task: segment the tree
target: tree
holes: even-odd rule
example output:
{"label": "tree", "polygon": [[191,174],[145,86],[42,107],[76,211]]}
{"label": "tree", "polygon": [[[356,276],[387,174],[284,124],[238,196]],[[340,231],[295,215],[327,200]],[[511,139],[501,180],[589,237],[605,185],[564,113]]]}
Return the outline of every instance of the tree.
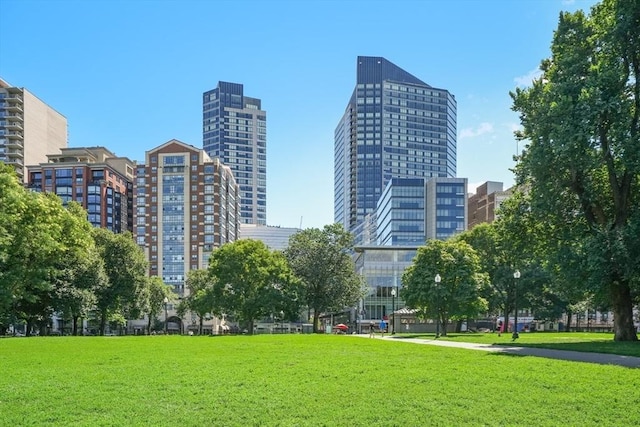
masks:
{"label": "tree", "polygon": [[183,299],[178,309],[179,313],[183,314],[190,311],[197,315],[199,322],[199,335],[202,335],[203,329],[203,325],[205,317],[214,313],[215,309],[215,300],[213,290],[213,283],[207,270],[191,270],[188,274],[186,285],[189,292],[187,297]]}
{"label": "tree", "polygon": [[113,316],[118,319],[122,317],[127,318],[138,317],[144,306],[144,294],[147,283],[146,273],[147,265],[143,251],[136,245],[130,233],[115,234],[108,230],[99,228],[94,228],[94,239],[105,264],[105,269],[108,280],[108,284],[97,293],[97,306],[100,318],[100,335],[104,335],[107,321]]}
{"label": "tree", "polygon": [[320,313],[342,310],[346,307],[353,307],[363,295],[364,284],[362,279],[355,271],[354,263],[350,255],[353,248],[353,236],[345,230],[341,224],[326,225],[322,230],[316,228],[306,229],[291,236],[288,247],[285,251],[285,255],[295,275],[300,279],[303,288],[301,294],[303,304],[310,308],[313,312],[313,332],[318,331]]}
{"label": "tree", "polygon": [[215,250],[210,257],[208,270],[213,283],[213,298],[218,301],[221,309],[230,314],[234,314],[248,329],[249,334],[253,334],[254,320],[273,314],[281,304],[285,294],[282,290],[289,286],[294,285],[296,281],[284,258],[276,252],[271,252],[263,242],[250,239],[244,239],[229,243]]}
{"label": "tree", "polygon": [[[487,280],[486,276],[482,271],[479,258],[471,246],[463,241],[450,241],[430,240],[426,245],[419,248],[412,264],[405,271],[402,278],[403,288],[403,296],[407,307],[417,309],[419,316],[435,318],[443,326],[442,335],[446,335],[446,329],[449,319],[462,319],[476,316],[487,309],[487,303],[480,295],[480,290]],[[436,274],[441,280],[440,284],[435,282]]]}
{"label": "tree", "polygon": [[[598,288],[607,298],[614,311],[615,341],[638,341],[631,312],[640,292],[640,244],[637,238],[640,227],[640,8],[635,1],[605,0],[592,8],[589,16],[582,12],[562,13],[551,45],[552,57],[541,63],[542,76],[534,81],[531,87],[512,92],[513,109],[519,112],[523,128],[515,136],[528,142],[516,168],[517,181],[530,187],[532,213],[549,230],[558,230],[569,226],[578,237],[584,258],[582,264],[588,273],[587,287]],[[547,233],[546,238],[552,242],[557,238]]]}
{"label": "tree", "polygon": [[52,295],[52,278],[54,274],[54,265],[57,261],[63,248],[61,240],[61,223],[65,212],[58,197],[53,194],[44,194],[29,192],[22,187],[12,169],[0,164],[0,290],[0,317],[9,318],[14,324],[19,320],[26,321],[26,332],[29,336],[33,327],[37,324],[43,330],[52,315],[51,299]]}
{"label": "tree", "polygon": [[86,317],[95,304],[95,292],[106,285],[107,279],[104,270],[104,262],[99,256],[92,235],[93,226],[87,221],[86,212],[77,202],[70,202],[62,219],[61,246],[53,277],[53,307],[62,318],[68,318],[72,320],[72,335],[78,335],[77,327],[79,318]]}
{"label": "tree", "polygon": [[148,318],[147,329],[147,334],[151,333],[152,318],[154,320],[161,311],[166,297],[168,301],[176,298],[176,294],[172,291],[172,287],[164,283],[160,277],[156,276],[151,276],[147,278],[148,284],[147,283],[148,294],[146,303],[144,307],[144,311]]}

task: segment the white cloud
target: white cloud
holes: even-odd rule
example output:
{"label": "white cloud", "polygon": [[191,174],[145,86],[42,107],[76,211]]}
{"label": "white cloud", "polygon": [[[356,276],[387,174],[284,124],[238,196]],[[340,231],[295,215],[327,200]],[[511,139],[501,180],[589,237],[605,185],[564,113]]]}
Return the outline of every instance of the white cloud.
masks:
{"label": "white cloud", "polygon": [[469,128],[462,129],[459,134],[459,139],[470,138],[476,137],[484,134],[493,133],[494,128],[492,123],[484,122],[479,125],[477,129]]}
{"label": "white cloud", "polygon": [[517,86],[524,87],[531,85],[534,79],[538,78],[542,75],[542,71],[538,68],[535,68],[527,73],[527,74],[513,78]]}
{"label": "white cloud", "polygon": [[575,3],[575,0],[562,0],[562,4],[565,5],[571,5]]}

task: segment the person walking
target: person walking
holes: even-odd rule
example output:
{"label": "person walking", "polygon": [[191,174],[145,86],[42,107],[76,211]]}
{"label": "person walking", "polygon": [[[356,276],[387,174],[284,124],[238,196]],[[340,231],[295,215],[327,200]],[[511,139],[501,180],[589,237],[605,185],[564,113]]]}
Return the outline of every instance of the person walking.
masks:
{"label": "person walking", "polygon": [[381,336],[384,337],[384,335],[386,328],[387,325],[384,319],[381,319],[379,327],[381,332]]}
{"label": "person walking", "polygon": [[374,338],[375,336],[375,325],[373,321],[371,322],[370,323],[369,336],[370,338]]}

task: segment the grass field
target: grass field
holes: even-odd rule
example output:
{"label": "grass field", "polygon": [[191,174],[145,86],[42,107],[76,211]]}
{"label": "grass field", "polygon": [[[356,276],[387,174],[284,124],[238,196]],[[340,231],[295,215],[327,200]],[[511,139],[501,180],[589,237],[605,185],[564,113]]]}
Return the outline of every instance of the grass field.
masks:
{"label": "grass field", "polygon": [[0,426],[431,426],[635,426],[640,418],[640,370],[627,368],[412,344],[405,341],[388,341],[341,335],[261,335],[255,336],[201,337],[175,336],[113,337],[56,337],[0,339]]}

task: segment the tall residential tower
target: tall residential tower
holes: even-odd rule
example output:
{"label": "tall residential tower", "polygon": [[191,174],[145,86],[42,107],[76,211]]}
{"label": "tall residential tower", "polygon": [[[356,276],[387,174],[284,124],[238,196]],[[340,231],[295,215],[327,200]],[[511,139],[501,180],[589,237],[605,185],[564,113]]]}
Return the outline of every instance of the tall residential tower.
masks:
{"label": "tall residential tower", "polygon": [[240,189],[240,223],[266,225],[266,112],[261,109],[261,100],[243,95],[243,84],[224,82],[220,81],[216,88],[203,94],[203,148],[209,156],[218,158],[232,170]]}
{"label": "tall residential tower", "polygon": [[47,155],[60,153],[60,149],[67,147],[67,119],[24,88],[14,87],[0,78],[0,161],[14,167],[20,180],[27,182],[26,165],[33,165],[47,162]]}
{"label": "tall residential tower", "polygon": [[383,58],[359,56],[357,60],[357,83],[346,109],[334,133],[334,220],[344,225],[346,229],[351,231],[361,223],[367,215],[375,211],[378,202],[387,183],[393,178],[415,178],[456,177],[456,98],[446,90],[433,87]]}

